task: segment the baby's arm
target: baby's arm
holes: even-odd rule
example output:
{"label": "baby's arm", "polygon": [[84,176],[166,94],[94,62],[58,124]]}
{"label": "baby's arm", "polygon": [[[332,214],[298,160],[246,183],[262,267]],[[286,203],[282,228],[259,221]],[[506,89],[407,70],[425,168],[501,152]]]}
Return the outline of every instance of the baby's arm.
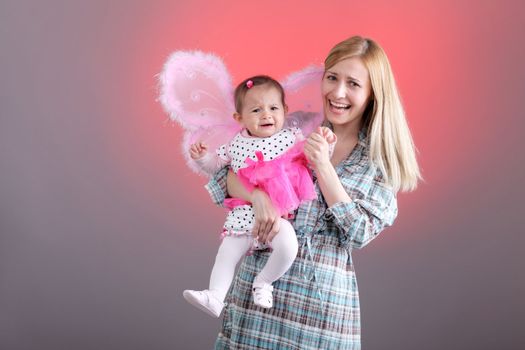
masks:
{"label": "baby's arm", "polygon": [[190,145],[190,157],[196,161],[203,158],[207,153],[208,151],[208,146],[203,142],[198,142]]}
{"label": "baby's arm", "polygon": [[208,153],[208,145],[203,142],[198,142],[190,145],[190,156],[196,163],[201,169],[210,174],[213,174],[227,164],[225,160],[218,156],[217,152]]}

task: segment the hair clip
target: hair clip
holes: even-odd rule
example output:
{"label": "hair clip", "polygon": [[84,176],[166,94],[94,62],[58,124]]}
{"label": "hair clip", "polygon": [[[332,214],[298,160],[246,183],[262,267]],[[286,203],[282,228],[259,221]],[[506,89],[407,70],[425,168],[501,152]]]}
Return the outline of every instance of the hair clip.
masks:
{"label": "hair clip", "polygon": [[253,87],[253,83],[254,84],[252,80],[248,80],[246,83],[246,87],[249,89]]}

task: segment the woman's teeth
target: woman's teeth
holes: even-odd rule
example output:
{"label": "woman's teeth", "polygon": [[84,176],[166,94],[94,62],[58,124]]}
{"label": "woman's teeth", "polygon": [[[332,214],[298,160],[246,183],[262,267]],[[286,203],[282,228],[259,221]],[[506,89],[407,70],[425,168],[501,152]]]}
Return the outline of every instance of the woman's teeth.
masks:
{"label": "woman's teeth", "polygon": [[349,109],[350,107],[350,105],[348,104],[337,103],[330,100],[329,102],[331,106],[339,109]]}

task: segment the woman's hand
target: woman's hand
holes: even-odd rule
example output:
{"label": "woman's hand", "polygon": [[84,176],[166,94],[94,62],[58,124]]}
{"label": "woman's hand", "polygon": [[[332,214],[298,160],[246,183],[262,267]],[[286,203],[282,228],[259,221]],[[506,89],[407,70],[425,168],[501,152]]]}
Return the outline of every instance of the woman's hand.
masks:
{"label": "woman's hand", "polygon": [[334,167],[331,163],[329,153],[329,145],[327,140],[334,142],[338,141],[334,133],[333,136],[325,130],[319,128],[309,136],[304,147],[304,153],[316,173],[317,178],[317,182],[328,207],[331,207],[335,204],[341,202],[351,202],[352,200],[346,192],[340,180]]}
{"label": "woman's hand", "polygon": [[317,129],[317,133],[321,134],[322,136],[327,142],[329,144],[335,143],[337,140],[337,138],[335,134],[332,130],[327,127],[322,126]]}
{"label": "woman's hand", "polygon": [[279,221],[280,217],[274,207],[268,195],[263,190],[255,189],[251,194],[251,201],[255,216],[255,220],[252,233],[257,240],[262,243],[266,243],[271,242],[279,230]]}
{"label": "woman's hand", "polygon": [[329,145],[322,130],[320,126],[315,132],[312,132],[305,142],[304,153],[307,159],[315,170],[330,164]]}
{"label": "woman's hand", "polygon": [[267,194],[263,190],[256,189],[250,193],[246,189],[242,184],[235,173],[230,170],[227,176],[227,185],[228,193],[233,197],[240,198],[252,203],[255,216],[255,220],[252,232],[254,237],[257,238],[260,242],[265,243],[272,240],[279,230],[279,216]]}

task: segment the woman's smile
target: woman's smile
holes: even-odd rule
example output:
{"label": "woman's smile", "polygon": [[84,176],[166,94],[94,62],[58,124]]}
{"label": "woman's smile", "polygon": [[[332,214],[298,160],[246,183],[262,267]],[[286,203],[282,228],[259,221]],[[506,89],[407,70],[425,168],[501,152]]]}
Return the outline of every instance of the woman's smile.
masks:
{"label": "woman's smile", "polygon": [[330,108],[332,112],[337,114],[342,113],[350,109],[351,105],[349,104],[342,103],[329,100],[329,102]]}

